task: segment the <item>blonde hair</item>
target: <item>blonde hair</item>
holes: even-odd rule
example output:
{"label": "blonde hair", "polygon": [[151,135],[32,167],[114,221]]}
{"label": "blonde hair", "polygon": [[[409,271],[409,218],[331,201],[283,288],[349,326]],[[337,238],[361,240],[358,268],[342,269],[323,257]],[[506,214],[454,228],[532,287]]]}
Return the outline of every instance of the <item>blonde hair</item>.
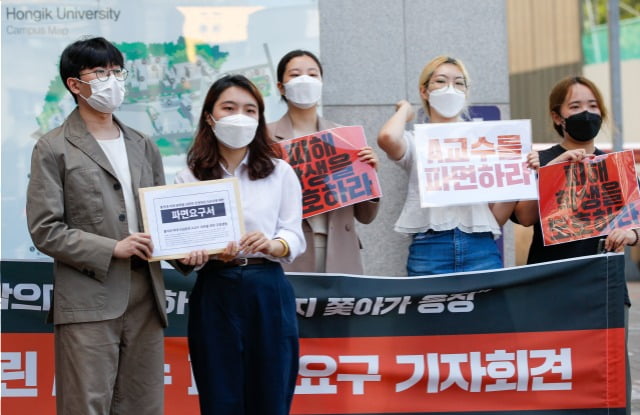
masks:
{"label": "blonde hair", "polygon": [[[469,88],[470,80],[467,70],[463,63],[459,60],[445,55],[441,55],[433,59],[425,65],[419,77],[418,84],[418,89],[424,86],[426,88],[433,74],[438,67],[444,64],[454,64],[462,72],[465,82],[467,88]],[[427,115],[430,115],[430,109],[428,100],[422,100],[423,107]]]}

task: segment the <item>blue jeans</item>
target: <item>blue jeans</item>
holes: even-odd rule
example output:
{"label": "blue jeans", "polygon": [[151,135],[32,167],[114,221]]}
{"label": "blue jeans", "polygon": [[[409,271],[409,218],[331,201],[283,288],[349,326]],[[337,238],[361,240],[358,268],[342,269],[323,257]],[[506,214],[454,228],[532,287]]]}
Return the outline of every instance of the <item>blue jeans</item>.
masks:
{"label": "blue jeans", "polygon": [[407,264],[407,271],[409,276],[429,275],[459,272],[484,270],[502,268],[503,264],[499,250],[491,232],[475,233],[466,233],[456,228],[451,230],[441,231],[430,231],[414,234],[412,243],[409,248],[409,254]]}

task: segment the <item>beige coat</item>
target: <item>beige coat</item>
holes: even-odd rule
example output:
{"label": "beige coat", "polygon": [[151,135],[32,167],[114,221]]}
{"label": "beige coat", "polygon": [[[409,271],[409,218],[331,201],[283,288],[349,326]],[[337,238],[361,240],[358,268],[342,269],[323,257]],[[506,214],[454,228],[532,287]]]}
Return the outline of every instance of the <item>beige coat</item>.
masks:
{"label": "beige coat", "polygon": [[[328,227],[326,261],[325,272],[333,273],[363,274],[364,270],[360,253],[361,244],[356,232],[355,219],[364,224],[368,224],[374,220],[377,214],[379,205],[378,201],[368,201],[341,208],[328,212]],[[315,266],[315,251],[313,233],[308,221],[303,220],[303,229],[307,245],[306,251],[291,264],[284,266],[285,270],[289,272],[314,272]],[[291,120],[287,112],[280,120],[268,125],[271,137],[276,141],[294,138],[293,128]],[[318,131],[341,126],[319,117],[318,122]]]}
{"label": "beige coat", "polygon": [[[123,192],[113,169],[98,143],[90,134],[76,108],[63,124],[38,140],[32,153],[31,172],[27,195],[27,221],[33,242],[40,251],[54,258],[54,281],[53,320],[54,324],[101,321],[117,318],[125,312],[129,297],[131,271],[129,259],[117,259],[112,256],[115,243],[129,235]],[[138,214],[138,223],[142,224],[138,199],[138,188],[164,184],[164,172],[158,148],[144,135],[124,125],[114,118],[123,132]],[[150,264],[151,280],[159,316],[166,327],[167,321],[165,306],[165,288],[159,261]]]}

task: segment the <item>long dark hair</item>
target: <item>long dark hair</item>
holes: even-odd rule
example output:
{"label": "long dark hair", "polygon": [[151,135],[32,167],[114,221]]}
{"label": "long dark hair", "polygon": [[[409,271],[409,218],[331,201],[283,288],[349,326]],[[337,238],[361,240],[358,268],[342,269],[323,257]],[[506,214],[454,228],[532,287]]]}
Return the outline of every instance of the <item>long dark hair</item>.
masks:
{"label": "long dark hair", "polygon": [[221,164],[223,158],[218,150],[218,140],[207,121],[219,97],[227,88],[235,86],[244,90],[251,94],[257,102],[259,111],[259,122],[254,139],[248,146],[249,152],[248,166],[250,179],[255,180],[267,177],[275,168],[274,158],[281,158],[281,153],[277,147],[273,146],[268,134],[264,114],[264,102],[259,91],[252,82],[242,75],[226,75],[215,82],[210,88],[204,101],[196,134],[192,145],[187,155],[187,165],[198,180],[208,180],[219,179],[223,177],[223,170]]}
{"label": "long dark hair", "polygon": [[[282,57],[279,62],[277,68],[277,81],[281,83],[283,82],[284,76],[285,71],[288,64],[292,59],[303,56],[307,56],[314,60],[318,67],[320,72],[321,77],[323,74],[323,69],[321,64],[318,58],[312,52],[305,50],[300,49],[296,49],[289,52]],[[284,102],[288,102],[284,94],[280,96]]]}
{"label": "long dark hair", "polygon": [[300,49],[296,49],[289,52],[282,57],[279,62],[277,68],[277,81],[282,82],[284,77],[284,73],[286,69],[287,64],[294,58],[302,56],[307,56],[313,59],[316,63],[319,69],[321,75],[323,75],[323,69],[321,64],[319,60],[312,52]]}

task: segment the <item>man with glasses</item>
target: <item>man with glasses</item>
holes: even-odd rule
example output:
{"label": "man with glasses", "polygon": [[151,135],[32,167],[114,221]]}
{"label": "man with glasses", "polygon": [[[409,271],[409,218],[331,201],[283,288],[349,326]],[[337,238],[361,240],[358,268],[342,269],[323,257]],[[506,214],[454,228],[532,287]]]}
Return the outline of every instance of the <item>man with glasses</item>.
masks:
{"label": "man with glasses", "polygon": [[37,248],[54,259],[54,297],[51,316],[54,324],[56,403],[58,414],[124,414],[128,415],[163,414],[164,369],[164,344],[163,329],[167,324],[164,283],[159,262],[148,263],[153,247],[149,234],[141,233],[141,218],[137,194],[139,188],[164,184],[164,172],[158,148],[149,138],[124,124],[112,114],[123,102],[127,75],[121,52],[107,40],[99,37],[76,41],[62,52],[59,69],[62,80],[78,105],[62,125],[40,138],[33,149],[27,199],[27,220],[32,239]]}

